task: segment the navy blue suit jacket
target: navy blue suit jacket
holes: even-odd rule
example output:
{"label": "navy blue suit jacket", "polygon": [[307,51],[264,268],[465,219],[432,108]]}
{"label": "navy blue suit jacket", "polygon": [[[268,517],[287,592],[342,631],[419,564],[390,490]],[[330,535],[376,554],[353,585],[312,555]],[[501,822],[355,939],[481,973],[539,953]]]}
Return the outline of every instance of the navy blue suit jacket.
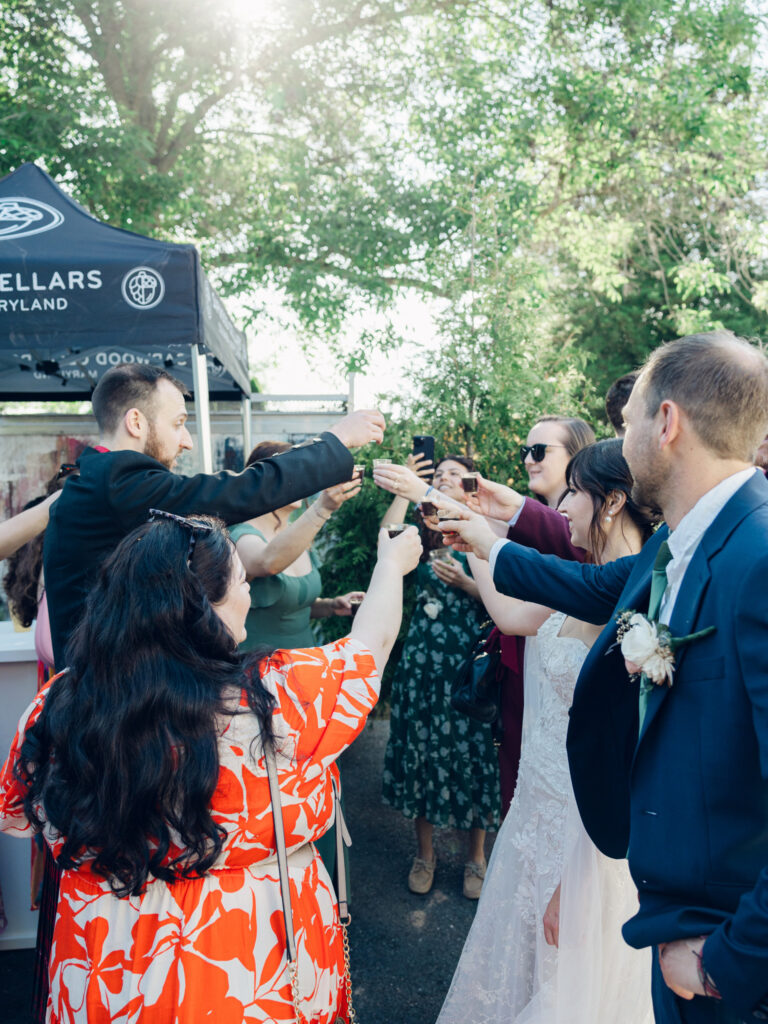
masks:
{"label": "navy blue suit jacket", "polygon": [[649,540],[639,555],[602,566],[566,562],[510,543],[499,552],[493,579],[500,592],[541,603],[592,623],[608,623],[587,657],[575,689],[568,733],[568,753],[575,794],[585,827],[596,845],[610,857],[627,857],[641,898],[638,913],[623,927],[627,943],[637,947],[707,934],[703,960],[729,1007],[745,1016],[768,997],[768,480],[756,473],[731,499],[705,533],[689,565],[674,606],[670,630],[677,637],[715,625],[716,632],[677,650],[673,687],[654,687],[641,734],[638,738],[638,684],[630,682],[616,640],[615,612],[627,609],[647,611],[652,567],[666,527]]}

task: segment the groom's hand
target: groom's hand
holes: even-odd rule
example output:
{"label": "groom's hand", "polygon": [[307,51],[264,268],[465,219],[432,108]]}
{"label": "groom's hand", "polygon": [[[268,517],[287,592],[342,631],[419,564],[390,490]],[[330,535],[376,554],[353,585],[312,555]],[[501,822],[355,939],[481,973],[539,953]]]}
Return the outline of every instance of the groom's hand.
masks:
{"label": "groom's hand", "polygon": [[666,984],[679,997],[689,1000],[696,995],[707,995],[700,981],[698,966],[698,959],[704,944],[705,938],[679,940],[669,943],[663,943],[658,946],[660,967]]}

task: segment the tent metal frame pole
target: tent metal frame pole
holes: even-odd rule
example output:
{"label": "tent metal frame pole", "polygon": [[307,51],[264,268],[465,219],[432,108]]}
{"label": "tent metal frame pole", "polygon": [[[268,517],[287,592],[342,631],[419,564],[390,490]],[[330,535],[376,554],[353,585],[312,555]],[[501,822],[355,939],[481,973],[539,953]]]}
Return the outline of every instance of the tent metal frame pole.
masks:
{"label": "tent metal frame pole", "polygon": [[195,344],[190,347],[193,373],[194,398],[197,430],[197,438],[200,455],[200,461],[202,472],[209,474],[213,472],[212,441],[207,363],[205,354],[199,345]]}
{"label": "tent metal frame pole", "polygon": [[241,409],[244,451],[244,461],[247,459],[252,449],[252,404],[250,395],[241,395]]}

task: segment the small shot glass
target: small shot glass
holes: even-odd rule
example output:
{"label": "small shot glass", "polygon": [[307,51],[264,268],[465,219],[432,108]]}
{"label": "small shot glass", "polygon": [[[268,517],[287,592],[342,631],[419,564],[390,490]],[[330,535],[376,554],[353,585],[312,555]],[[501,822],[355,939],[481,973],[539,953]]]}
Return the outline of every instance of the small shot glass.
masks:
{"label": "small shot glass", "polygon": [[351,612],[351,616],[353,620],[359,608],[362,603],[363,599],[362,597],[351,597],[349,600]]}
{"label": "small shot glass", "polygon": [[479,473],[475,472],[469,472],[462,474],[461,480],[462,486],[465,493],[476,493],[479,488]]}
{"label": "small shot glass", "polygon": [[364,478],[365,472],[365,464],[355,464],[353,467],[353,474],[351,478],[352,481],[358,480],[362,483]]}
{"label": "small shot glass", "polygon": [[385,459],[374,459],[372,464],[374,469],[383,466],[392,464],[393,460],[384,458]]}
{"label": "small shot glass", "polygon": [[407,528],[405,524],[401,523],[391,523],[387,524],[384,524],[384,529],[386,529],[390,538],[394,538],[403,532]]}
{"label": "small shot glass", "polygon": [[450,509],[443,508],[439,508],[437,511],[437,517],[439,521],[448,520],[455,520],[459,518],[459,516],[457,512]]}
{"label": "small shot glass", "polygon": [[434,549],[429,552],[428,557],[429,562],[442,561],[446,561],[450,560],[452,556],[450,551],[446,546],[441,548]]}
{"label": "small shot glass", "polygon": [[419,503],[422,515],[425,517],[434,517],[437,513],[438,510],[436,505],[430,501],[424,500]]}

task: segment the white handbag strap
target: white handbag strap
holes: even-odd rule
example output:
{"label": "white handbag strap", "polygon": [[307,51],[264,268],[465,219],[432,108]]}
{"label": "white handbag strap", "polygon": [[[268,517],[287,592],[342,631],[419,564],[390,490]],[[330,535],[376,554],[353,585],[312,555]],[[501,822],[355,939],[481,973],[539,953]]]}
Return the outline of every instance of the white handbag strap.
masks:
{"label": "white handbag strap", "polygon": [[285,925],[288,960],[295,963],[297,955],[292,913],[286,844],[275,753],[271,740],[263,737],[263,744],[273,813],[276,850]]}
{"label": "white handbag strap", "polygon": [[[286,934],[288,960],[295,963],[297,956],[297,951],[293,923],[288,868],[288,860],[275,752],[271,740],[263,738],[263,745],[273,813],[276,849]],[[351,839],[343,816],[337,782],[333,777],[333,787],[336,828],[336,853],[337,865],[339,918],[342,923],[347,923],[350,918],[348,907],[348,894],[344,846],[351,846]]]}

